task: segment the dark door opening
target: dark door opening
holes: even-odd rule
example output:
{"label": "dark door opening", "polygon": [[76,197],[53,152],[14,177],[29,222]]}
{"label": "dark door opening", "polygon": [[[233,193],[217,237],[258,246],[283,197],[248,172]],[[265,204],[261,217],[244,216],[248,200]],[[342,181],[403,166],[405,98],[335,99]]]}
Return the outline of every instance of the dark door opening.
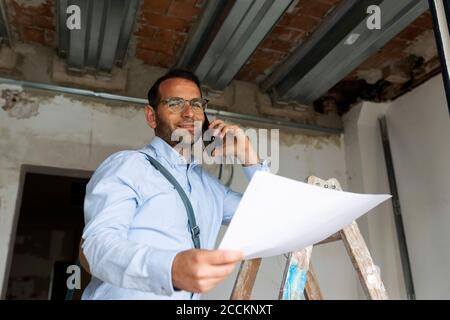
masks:
{"label": "dark door opening", "polygon": [[[21,205],[17,225],[7,289],[6,299],[64,299],[67,291],[66,281],[71,274],[67,272],[67,266],[75,264],[78,257],[79,243],[84,225],[83,206],[86,186],[88,178],[73,177],[35,173],[26,173],[23,188]],[[88,279],[87,273],[81,273],[81,290],[74,290],[73,299],[79,299]]]}

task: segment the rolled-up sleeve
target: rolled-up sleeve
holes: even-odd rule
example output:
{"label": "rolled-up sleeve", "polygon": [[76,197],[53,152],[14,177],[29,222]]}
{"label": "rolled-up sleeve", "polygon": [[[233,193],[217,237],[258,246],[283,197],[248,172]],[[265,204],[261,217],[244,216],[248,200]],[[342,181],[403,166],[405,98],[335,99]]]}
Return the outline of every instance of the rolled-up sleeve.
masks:
{"label": "rolled-up sleeve", "polygon": [[[225,187],[226,188],[225,193],[223,211],[223,217],[222,224],[227,225],[229,224],[237,208],[242,197],[242,193],[236,192],[230,189]],[[248,166],[242,166],[245,175],[249,181],[252,179],[254,174],[258,171],[263,171],[270,172],[268,160],[265,160],[260,163],[254,165]]]}
{"label": "rolled-up sleeve", "polygon": [[[96,171],[87,186],[84,207],[86,225],[83,232],[84,243],[82,249],[89,264],[91,275],[103,281],[124,288],[152,292],[159,295],[171,295],[174,290],[171,277],[171,270],[174,257],[178,252],[174,250],[163,250],[155,247],[133,242],[127,239],[129,228],[138,207],[142,201],[136,181],[136,176],[146,170],[139,155],[130,155],[123,152],[106,159]],[[135,169],[142,165],[142,170]]]}

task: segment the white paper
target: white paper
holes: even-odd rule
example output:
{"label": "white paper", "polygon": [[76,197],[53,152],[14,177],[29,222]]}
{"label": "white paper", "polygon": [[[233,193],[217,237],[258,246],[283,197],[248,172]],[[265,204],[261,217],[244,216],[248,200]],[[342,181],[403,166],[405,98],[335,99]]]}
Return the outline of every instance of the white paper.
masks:
{"label": "white paper", "polygon": [[327,238],[387,199],[392,196],[383,194],[360,194],[328,189],[282,177],[266,172],[258,171],[254,176],[248,186],[222,241],[218,249],[243,250],[246,259],[274,256],[301,249],[321,241]]}

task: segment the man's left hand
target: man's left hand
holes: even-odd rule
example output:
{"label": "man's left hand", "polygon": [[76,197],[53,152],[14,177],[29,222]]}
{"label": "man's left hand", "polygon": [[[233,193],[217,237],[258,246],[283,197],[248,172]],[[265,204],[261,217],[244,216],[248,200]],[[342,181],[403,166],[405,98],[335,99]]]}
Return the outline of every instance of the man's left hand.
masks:
{"label": "man's left hand", "polygon": [[241,127],[234,124],[225,123],[223,120],[215,119],[210,124],[209,129],[213,130],[213,135],[222,139],[223,139],[223,144],[221,149],[219,148],[214,149],[212,156],[233,156],[237,157],[243,166],[248,166],[256,164],[260,162],[260,160],[250,141]]}

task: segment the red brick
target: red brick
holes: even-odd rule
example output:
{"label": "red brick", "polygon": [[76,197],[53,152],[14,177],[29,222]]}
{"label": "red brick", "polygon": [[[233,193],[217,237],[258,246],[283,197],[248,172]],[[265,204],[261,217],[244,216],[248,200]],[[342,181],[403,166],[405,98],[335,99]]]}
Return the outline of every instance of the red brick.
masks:
{"label": "red brick", "polygon": [[26,14],[19,12],[21,13],[16,13],[15,17],[13,21],[17,24],[27,26],[33,26],[33,17],[30,15]]}
{"label": "red brick", "polygon": [[241,80],[248,81],[254,81],[254,80],[256,77],[256,75],[254,71],[249,67],[245,67],[241,69],[236,78]]}
{"label": "red brick", "polygon": [[40,30],[24,26],[22,30],[22,34],[24,42],[32,42],[41,44],[45,44],[45,39],[43,30]]}
{"label": "red brick", "polygon": [[198,8],[204,8],[205,4],[206,6],[207,0],[197,0],[195,6]]}
{"label": "red brick", "polygon": [[259,73],[263,73],[263,71],[271,67],[274,63],[274,62],[270,60],[261,59],[259,60],[255,60],[249,63],[248,66],[252,68],[255,71]]}
{"label": "red brick", "polygon": [[353,70],[352,72],[343,79],[343,81],[351,81],[358,80],[359,78],[357,72],[357,70]]}
{"label": "red brick", "polygon": [[171,57],[155,51],[142,49],[143,48],[137,48],[136,51],[136,57],[139,59],[143,60],[146,64],[163,67],[170,67],[172,63],[171,61]]}
{"label": "red brick", "polygon": [[290,28],[282,26],[274,26],[276,27],[272,30],[271,34],[276,36],[279,40],[286,41],[292,41],[296,43],[298,43],[304,37],[305,33],[303,30]]}
{"label": "red brick", "polygon": [[31,11],[33,14],[34,15],[44,16],[49,17],[53,17],[54,15],[52,11],[53,6],[54,8],[54,3],[47,1],[46,3],[36,7],[27,7],[27,9]]}
{"label": "red brick", "polygon": [[56,46],[55,37],[55,32],[52,30],[45,30],[45,44],[50,47],[52,47]]}
{"label": "red brick", "polygon": [[291,42],[287,41],[283,41],[278,39],[266,38],[261,44],[261,48],[265,48],[278,51],[284,52],[288,52],[291,50],[292,44]]}
{"label": "red brick", "polygon": [[182,3],[192,6],[196,6],[196,5],[198,1],[199,0],[172,0],[172,2],[178,3]]}
{"label": "red brick", "polygon": [[307,33],[311,32],[319,25],[320,21],[319,19],[307,16],[301,15],[296,15],[291,21],[289,25],[289,26],[300,29]]}
{"label": "red brick", "polygon": [[173,53],[173,47],[171,43],[164,42],[153,39],[140,38],[137,44],[137,48],[140,48],[153,51],[162,53],[168,55],[172,55]]}
{"label": "red brick", "polygon": [[11,3],[15,13],[22,13],[32,15],[36,15],[53,16],[52,9],[54,5],[53,1],[47,1],[43,4],[38,6],[34,6],[30,5],[25,6],[16,2],[12,0],[7,3]]}
{"label": "red brick", "polygon": [[332,5],[336,5],[342,2],[342,0],[321,0],[322,2]]}
{"label": "red brick", "polygon": [[140,28],[134,33],[135,35],[144,37],[153,38],[157,31],[157,30],[155,27],[149,26],[145,24],[141,23],[138,27]]}
{"label": "red brick", "polygon": [[146,12],[139,20],[140,23],[144,23],[158,28],[162,28],[180,31],[181,32],[188,32],[190,25],[188,21],[175,17],[168,16]]}
{"label": "red brick", "polygon": [[169,8],[171,1],[169,0],[144,0],[142,7],[143,10],[151,12],[160,13],[167,13],[167,9]]}
{"label": "red brick", "polygon": [[409,41],[415,40],[424,30],[420,28],[414,27],[413,25],[409,25],[409,26],[399,33],[396,37],[397,38]]}
{"label": "red brick", "polygon": [[183,44],[185,41],[187,36],[186,34],[171,30],[167,29],[159,29],[157,33],[155,35],[155,39],[164,43],[172,44],[172,46],[177,46]]}
{"label": "red brick", "polygon": [[52,30],[56,27],[54,27],[54,22],[53,18],[44,16],[34,16],[34,24],[35,26],[43,28]]}
{"label": "red brick", "polygon": [[427,11],[421,15],[413,21],[410,25],[414,26],[415,27],[420,28],[424,30],[428,30],[433,28],[433,23],[431,15],[429,11]]}
{"label": "red brick", "polygon": [[277,51],[265,49],[257,49],[253,55],[251,56],[250,61],[255,60],[262,59],[266,59],[274,61],[278,61],[282,60],[286,58],[288,54]]}
{"label": "red brick", "polygon": [[276,25],[279,26],[288,26],[290,25],[292,20],[295,16],[295,15],[287,13],[285,13],[277,23]]}
{"label": "red brick", "polygon": [[390,41],[382,48],[380,53],[383,54],[391,59],[400,59],[405,57],[405,53],[403,51],[405,48],[407,44],[408,43],[404,41],[397,38],[395,38]]}
{"label": "red brick", "polygon": [[385,61],[384,62],[385,57],[382,53],[381,49],[374,53],[363,62],[358,68],[358,69],[363,70],[374,68],[380,68],[380,67]]}
{"label": "red brick", "polygon": [[173,1],[170,6],[168,10],[168,14],[172,16],[178,17],[189,21],[193,20],[193,18],[198,16],[202,9],[195,7],[195,4],[183,1],[184,2]]}
{"label": "red brick", "polygon": [[11,4],[13,8],[15,13],[20,12],[22,12],[23,8],[23,6],[19,4],[15,1],[13,0],[11,0],[7,2],[7,5]]}

